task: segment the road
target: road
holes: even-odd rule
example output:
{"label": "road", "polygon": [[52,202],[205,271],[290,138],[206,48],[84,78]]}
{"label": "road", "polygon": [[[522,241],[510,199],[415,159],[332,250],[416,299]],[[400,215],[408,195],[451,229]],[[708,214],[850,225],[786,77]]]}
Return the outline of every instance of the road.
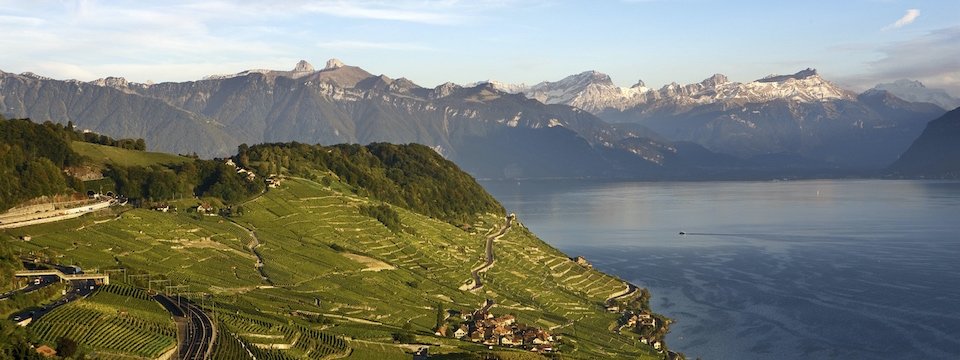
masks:
{"label": "road", "polygon": [[264,269],[265,264],[264,259],[257,249],[261,245],[257,236],[256,235],[254,230],[246,227],[231,219],[227,218],[234,225],[248,232],[252,240],[247,246],[247,247],[257,259],[255,266],[256,269],[260,275],[262,280],[272,287],[274,284]]}
{"label": "road", "polygon": [[39,283],[33,282],[38,278],[31,279],[28,285],[19,289],[14,290],[0,294],[0,301],[18,294],[24,294],[32,292],[55,283],[59,282],[59,278],[56,276],[48,275],[38,277],[40,281]]}
{"label": "road", "polygon": [[44,315],[52,311],[58,307],[79,299],[85,298],[91,294],[96,288],[95,282],[91,280],[80,280],[76,281],[71,281],[65,295],[56,301],[39,308],[29,309],[13,314],[9,319],[18,322],[31,318],[35,321]]}
{"label": "road", "polygon": [[499,239],[507,233],[511,227],[515,216],[511,215],[506,217],[505,224],[500,230],[500,231],[495,234],[488,236],[486,240],[485,257],[485,264],[472,270],[471,274],[474,280],[474,286],[468,291],[473,291],[482,288],[483,285],[479,274],[486,271],[492,266],[495,261],[495,258],[493,248],[494,241]]}
{"label": "road", "polygon": [[217,333],[215,325],[208,315],[198,306],[184,298],[172,298],[165,295],[155,295],[154,299],[167,309],[176,320],[178,324],[178,359],[200,360],[210,358]]}

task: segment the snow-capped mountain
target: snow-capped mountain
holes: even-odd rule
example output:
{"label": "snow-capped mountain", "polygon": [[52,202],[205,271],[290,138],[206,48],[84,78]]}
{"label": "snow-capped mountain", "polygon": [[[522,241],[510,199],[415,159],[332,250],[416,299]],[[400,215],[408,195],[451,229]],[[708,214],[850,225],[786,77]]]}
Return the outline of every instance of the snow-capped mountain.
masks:
{"label": "snow-capped mountain", "polygon": [[871,90],[885,90],[902,99],[914,102],[923,102],[935,104],[947,110],[951,110],[960,107],[960,98],[950,96],[946,91],[941,89],[927,88],[919,81],[905,79],[901,79],[890,83],[884,83],[878,84]]}
{"label": "snow-capped mountain", "polygon": [[497,86],[502,91],[521,92],[529,98],[550,104],[565,104],[586,110],[611,123],[632,123],[641,125],[673,141],[687,141],[699,144],[717,152],[748,158],[778,154],[805,157],[822,162],[869,167],[883,166],[893,161],[921,131],[925,122],[943,113],[935,107],[902,100],[886,92],[867,93],[859,95],[822,78],[816,70],[808,68],[792,74],[767,76],[757,80],[744,83],[732,81],[722,74],[715,74],[697,83],[683,85],[672,83],[657,89],[647,87],[642,81],[628,88],[616,86],[607,75],[594,71],[588,71],[553,82],[543,82],[527,88],[505,85]]}
{"label": "snow-capped mountain", "polygon": [[672,105],[691,106],[725,102],[741,104],[766,102],[780,99],[801,102],[813,102],[855,98],[856,94],[825,80],[813,69],[806,69],[791,75],[771,75],[758,80],[746,83],[732,82],[725,75],[716,74],[698,83],[683,85],[672,83],[656,89],[646,87],[642,80],[629,88],[615,86],[608,75],[595,71],[589,71],[567,77],[555,82],[542,82],[533,86],[514,85],[491,81],[499,90],[512,93],[522,93],[528,97],[549,104],[564,104],[577,107],[596,114],[609,110],[622,111],[642,105]]}

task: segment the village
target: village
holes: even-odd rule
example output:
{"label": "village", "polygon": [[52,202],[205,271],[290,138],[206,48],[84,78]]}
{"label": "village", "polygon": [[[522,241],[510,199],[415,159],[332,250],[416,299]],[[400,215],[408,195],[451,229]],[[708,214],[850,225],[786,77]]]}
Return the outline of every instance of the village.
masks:
{"label": "village", "polygon": [[555,348],[555,342],[559,340],[559,336],[555,337],[548,332],[544,330],[517,322],[515,316],[508,314],[496,317],[489,309],[493,302],[488,299],[483,307],[473,312],[460,314],[458,319],[462,321],[446,321],[436,329],[435,335],[454,338],[490,346],[500,346],[518,348],[535,352],[553,352]]}

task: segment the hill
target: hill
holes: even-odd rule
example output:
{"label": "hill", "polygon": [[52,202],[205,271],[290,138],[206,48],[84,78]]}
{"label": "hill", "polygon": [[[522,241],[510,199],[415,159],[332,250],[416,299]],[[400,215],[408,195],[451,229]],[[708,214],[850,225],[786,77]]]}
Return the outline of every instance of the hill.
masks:
{"label": "hill", "polygon": [[[228,360],[251,355],[267,359],[381,358],[409,358],[411,349],[428,345],[432,354],[457,358],[481,355],[503,358],[543,358],[527,349],[558,351],[567,358],[627,357],[653,359],[666,356],[638,339],[643,335],[650,344],[662,340],[669,320],[654,314],[653,326],[618,332],[628,311],[649,312],[649,293],[575,261],[540,240],[501,207],[474,180],[426,146],[389,144],[322,146],[291,143],[241,146],[233,163],[195,159],[178,165],[121,166],[109,163],[108,178],[116,180],[118,192],[143,190],[148,198],[167,176],[191,186],[202,199],[168,199],[177,210],[164,212],[124,205],[73,219],[0,231],[0,244],[11,252],[6,261],[24,256],[111,273],[111,288],[48,313],[28,326],[25,338],[47,344],[60,334],[68,331],[86,353],[102,357],[153,356],[169,348],[171,324],[157,314],[159,307],[134,289],[149,289],[190,300],[219,325],[211,358]],[[247,174],[272,173],[271,187],[252,192],[247,182],[262,182],[265,176]],[[219,211],[201,213],[205,202],[223,204]],[[146,332],[129,331],[138,323],[153,330]],[[149,341],[150,347],[127,346],[138,341]],[[471,333],[457,339],[461,327]],[[491,351],[483,342],[497,344]]]}
{"label": "hill", "polygon": [[960,144],[956,143],[960,136],[960,108],[951,111],[939,118],[929,122],[923,132],[888,170],[891,175],[900,177],[945,178],[960,179]]}

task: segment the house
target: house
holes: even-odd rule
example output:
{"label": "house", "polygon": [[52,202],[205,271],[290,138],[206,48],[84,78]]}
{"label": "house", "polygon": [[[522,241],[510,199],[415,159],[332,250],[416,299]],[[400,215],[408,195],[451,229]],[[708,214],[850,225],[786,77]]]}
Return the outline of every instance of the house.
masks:
{"label": "house", "polygon": [[198,213],[213,213],[214,209],[210,204],[206,203],[202,203],[198,205],[196,209]]}
{"label": "house", "polygon": [[550,344],[553,340],[551,336],[544,332],[540,332],[533,340],[533,344],[540,345],[546,344]]}
{"label": "house", "polygon": [[509,335],[505,336],[500,337],[500,344],[506,346],[518,346],[523,345],[523,341],[522,338],[514,335]]}
{"label": "house", "polygon": [[446,324],[444,324],[437,329],[435,333],[436,336],[446,336],[446,333],[448,328]]}
{"label": "house", "polygon": [[663,349],[662,348],[662,343],[659,341],[654,341],[652,345],[653,345],[654,349],[659,350]]}
{"label": "house", "polygon": [[483,341],[484,339],[483,332],[479,330],[476,330],[471,333],[470,334],[470,341],[472,342],[476,342],[478,343]]}
{"label": "house", "polygon": [[152,207],[152,210],[163,212],[165,213],[169,211],[170,210],[170,206],[166,204],[162,204],[164,205],[156,205]]}
{"label": "house", "polygon": [[592,268],[592,264],[591,264],[582,256],[578,256],[572,259],[572,260],[576,262],[579,265],[586,268]]}
{"label": "house", "polygon": [[469,332],[469,328],[465,325],[461,325],[454,333],[454,337],[459,339],[465,337]]}
{"label": "house", "polygon": [[652,318],[643,319],[641,320],[640,325],[643,326],[647,326],[656,327],[656,319],[651,317]]}
{"label": "house", "polygon": [[37,353],[44,357],[51,358],[56,356],[57,352],[52,348],[46,345],[42,345],[38,347],[37,346],[36,351]]}
{"label": "house", "polygon": [[509,314],[503,316],[496,319],[498,323],[504,325],[508,326],[514,324],[516,320],[514,316]]}
{"label": "house", "polygon": [[641,343],[644,344],[649,344],[649,342],[648,338],[644,337],[641,337],[640,340]]}

